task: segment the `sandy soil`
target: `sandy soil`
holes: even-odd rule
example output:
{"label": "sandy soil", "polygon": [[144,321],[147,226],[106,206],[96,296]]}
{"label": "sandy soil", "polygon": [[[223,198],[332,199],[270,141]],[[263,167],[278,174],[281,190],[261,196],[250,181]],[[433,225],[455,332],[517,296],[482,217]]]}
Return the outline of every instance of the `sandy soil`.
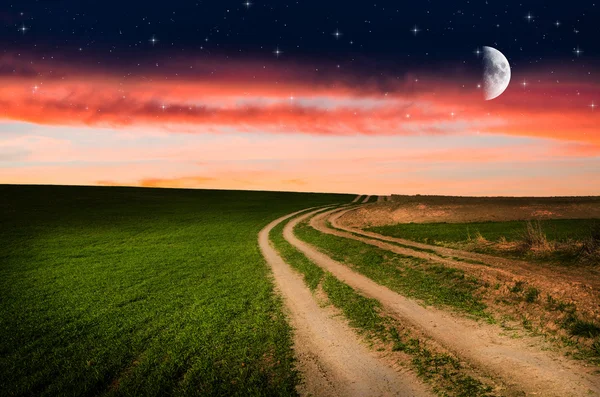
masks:
{"label": "sandy soil", "polygon": [[296,214],[290,214],[272,222],[259,233],[259,246],[267,262],[271,266],[277,287],[283,298],[294,331],[294,347],[298,360],[298,367],[303,376],[304,382],[299,391],[301,395],[326,396],[428,396],[432,395],[418,380],[415,375],[408,373],[399,373],[385,364],[359,340],[354,332],[330,309],[319,306],[299,274],[292,270],[283,260],[269,243],[269,233],[275,225]]}
{"label": "sandy soil", "polygon": [[[502,329],[496,326],[476,322],[430,307],[422,307],[415,301],[408,299],[337,262],[295,237],[293,233],[294,225],[314,214],[314,212],[297,217],[284,228],[284,237],[314,262],[332,273],[338,278],[365,295],[380,301],[387,311],[397,318],[411,323],[452,352],[489,375],[503,380],[508,391],[512,393],[521,390],[528,394],[548,396],[576,396],[600,394],[600,379],[590,374],[591,370],[556,353],[541,350],[537,347],[540,341],[529,337],[514,339],[502,334]],[[313,222],[322,232],[327,232]],[[321,221],[328,214],[320,215]]]}
{"label": "sandy soil", "polygon": [[458,223],[465,222],[498,221],[537,219],[565,219],[600,218],[600,198],[596,197],[548,198],[484,198],[462,197],[428,196],[392,196],[390,201],[374,203],[347,214],[343,220],[346,225],[361,228],[411,222],[419,223],[438,222]]}

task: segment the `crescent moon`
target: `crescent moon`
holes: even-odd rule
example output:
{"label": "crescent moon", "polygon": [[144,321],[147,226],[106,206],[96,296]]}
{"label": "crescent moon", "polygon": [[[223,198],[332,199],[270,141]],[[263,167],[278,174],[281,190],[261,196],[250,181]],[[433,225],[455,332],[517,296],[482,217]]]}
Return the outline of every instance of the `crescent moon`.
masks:
{"label": "crescent moon", "polygon": [[484,53],[483,59],[484,67],[483,84],[485,100],[491,100],[501,95],[505,91],[509,84],[511,76],[511,71],[509,63],[506,57],[501,52],[494,48],[486,46],[482,48]]}

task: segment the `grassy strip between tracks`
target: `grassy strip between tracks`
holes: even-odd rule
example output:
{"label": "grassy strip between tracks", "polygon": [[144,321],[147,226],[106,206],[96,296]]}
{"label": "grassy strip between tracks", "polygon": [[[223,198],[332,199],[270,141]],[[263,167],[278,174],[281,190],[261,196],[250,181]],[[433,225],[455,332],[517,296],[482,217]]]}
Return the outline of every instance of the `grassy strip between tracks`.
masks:
{"label": "grassy strip between tracks", "polygon": [[299,238],[316,247],[336,260],[349,266],[354,270],[403,295],[421,300],[428,304],[449,307],[475,317],[484,318],[491,321],[491,316],[486,310],[486,306],[477,295],[477,290],[486,286],[477,279],[466,274],[461,270],[433,263],[423,259],[393,253],[359,241],[318,232],[305,222],[301,222],[295,229],[296,234]]}
{"label": "grassy strip between tracks", "polygon": [[364,297],[311,261],[284,239],[282,234],[286,221],[271,230],[270,239],[284,260],[302,274],[307,285],[313,291],[322,288],[330,302],[343,313],[353,328],[381,349],[385,349],[395,353],[395,357],[412,367],[421,378],[430,383],[440,395],[455,396],[491,396],[491,388],[472,376],[468,370],[453,356],[430,346],[427,343],[397,321],[384,315],[381,311],[381,305],[377,300]]}

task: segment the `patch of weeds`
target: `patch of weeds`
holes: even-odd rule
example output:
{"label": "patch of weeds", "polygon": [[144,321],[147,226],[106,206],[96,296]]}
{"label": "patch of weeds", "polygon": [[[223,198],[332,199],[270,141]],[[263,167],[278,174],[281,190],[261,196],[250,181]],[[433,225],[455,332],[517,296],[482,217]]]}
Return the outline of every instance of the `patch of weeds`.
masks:
{"label": "patch of weeds", "polygon": [[529,303],[534,303],[538,298],[540,293],[538,289],[534,287],[529,287],[526,292],[525,295],[525,301]]}
{"label": "patch of weeds", "polygon": [[591,338],[595,337],[600,336],[600,327],[593,322],[579,319],[575,319],[570,326],[570,333],[574,336],[579,336]]}
{"label": "patch of weeds", "polygon": [[579,319],[574,312],[570,312],[562,319],[561,325],[564,329],[568,330],[571,336],[583,337],[590,338],[594,338],[600,336],[600,327],[595,322]]}
{"label": "patch of weeds", "polygon": [[541,222],[539,220],[533,221],[535,222],[529,221],[526,222],[525,229],[522,233],[521,240],[522,248],[525,250],[550,251],[552,250],[552,246],[548,240],[546,235],[542,228]]}
{"label": "patch of weeds", "polygon": [[576,307],[574,303],[567,303],[555,299],[548,293],[547,299],[546,309],[552,311],[559,311],[569,313],[575,313]]}
{"label": "patch of weeds", "polygon": [[478,244],[488,244],[488,240],[479,232],[481,231],[477,231],[475,235],[475,242]]}
{"label": "patch of weeds", "polygon": [[561,301],[560,303],[559,301],[556,307],[558,311],[566,312],[570,313],[574,313],[576,311],[576,307],[574,303],[566,303]]}
{"label": "patch of weeds", "polygon": [[509,291],[517,294],[523,292],[524,287],[525,283],[522,281],[517,281],[514,286],[509,288]]}

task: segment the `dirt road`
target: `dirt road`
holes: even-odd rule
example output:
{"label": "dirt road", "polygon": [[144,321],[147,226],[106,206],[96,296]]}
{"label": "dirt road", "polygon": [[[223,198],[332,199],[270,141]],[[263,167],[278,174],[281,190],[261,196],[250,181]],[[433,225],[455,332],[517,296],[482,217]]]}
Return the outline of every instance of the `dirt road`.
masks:
{"label": "dirt road", "polygon": [[259,245],[263,255],[272,269],[276,285],[283,298],[294,332],[294,347],[299,362],[298,367],[303,376],[304,382],[299,391],[302,395],[325,396],[428,396],[433,395],[418,380],[414,374],[406,372],[400,373],[389,367],[364,345],[357,336],[339,316],[334,317],[335,313],[331,307],[320,307],[299,274],[286,264],[269,242],[269,232],[279,223],[298,213],[281,217],[268,225],[259,233]]}
{"label": "dirt road", "polygon": [[[342,208],[332,210],[311,219],[311,225],[323,233],[333,234],[341,237],[350,238],[396,253],[430,260],[464,270],[483,279],[493,274],[501,280],[516,282],[520,280],[525,280],[539,289],[556,297],[575,302],[580,309],[586,310],[590,313],[596,313],[600,303],[600,279],[597,275],[595,269],[588,270],[581,268],[576,271],[568,267],[542,266],[524,261],[426,244],[404,239],[386,236],[376,233],[362,230],[345,224],[341,220],[349,212],[355,210]],[[390,243],[401,243],[404,247],[398,246]],[[328,226],[326,220],[330,222],[334,229]],[[481,264],[470,263],[466,261],[475,261]]]}
{"label": "dirt road", "polygon": [[591,375],[589,369],[556,353],[541,350],[535,347],[537,341],[532,338],[513,339],[502,334],[502,330],[496,326],[476,322],[433,308],[420,306],[416,301],[408,299],[337,262],[297,238],[293,233],[293,226],[319,211],[314,211],[300,216],[288,223],[284,230],[284,238],[315,263],[333,274],[337,278],[369,297],[377,299],[394,317],[409,322],[454,353],[491,376],[501,378],[508,389],[514,392],[522,391],[530,395],[558,396],[600,395],[600,383],[598,377]]}
{"label": "dirt road", "polygon": [[[339,220],[354,208],[349,209],[333,210],[328,217],[329,221],[335,228],[352,233],[358,234],[363,236],[396,243],[419,249],[425,249],[434,251],[440,255],[480,261],[493,266],[516,268],[522,269],[525,273],[524,276],[529,276],[531,271],[535,271],[540,267],[531,264],[525,261],[505,258],[484,254],[427,244],[404,239],[387,236],[346,225],[345,223]],[[555,269],[555,271],[560,271],[560,269]],[[600,288],[600,284],[595,287]],[[586,280],[590,282],[593,280]]]}

